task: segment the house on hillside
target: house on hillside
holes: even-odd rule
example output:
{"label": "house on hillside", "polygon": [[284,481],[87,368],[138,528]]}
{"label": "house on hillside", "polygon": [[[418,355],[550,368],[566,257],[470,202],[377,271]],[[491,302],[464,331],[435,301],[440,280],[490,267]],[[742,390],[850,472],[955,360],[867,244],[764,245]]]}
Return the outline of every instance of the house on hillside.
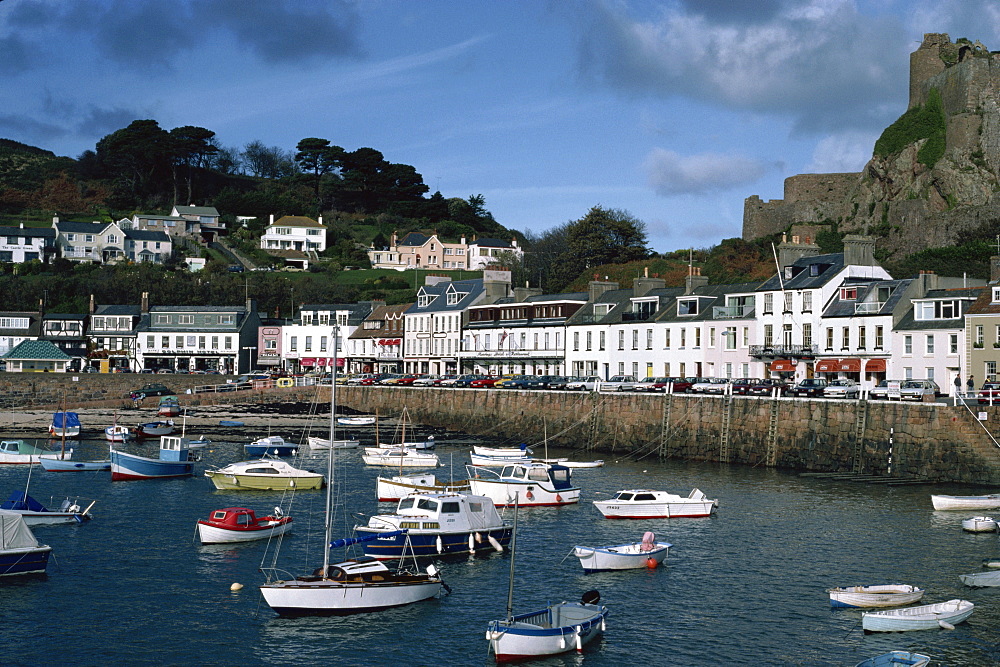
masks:
{"label": "house on hillside", "polygon": [[89,222],[91,223],[61,221],[55,216],[52,226],[55,234],[55,246],[62,257],[71,261],[111,264],[123,261],[163,263],[169,258],[172,252],[172,243],[170,237],[163,231],[124,229],[117,223]]}
{"label": "house on hillside", "polygon": [[48,261],[49,257],[56,252],[55,238],[56,234],[53,228],[24,227],[23,223],[18,227],[12,227],[0,226],[0,262],[6,262],[21,263],[34,260]]}
{"label": "house on hillside", "polygon": [[217,237],[226,233],[226,229],[220,220],[220,215],[216,208],[212,207],[188,205],[183,207],[175,205],[171,212],[171,217],[175,217],[184,221],[183,233],[188,237],[201,238],[204,242],[209,243],[216,241]]}
{"label": "house on hillside", "polygon": [[523,251],[518,245],[516,238],[506,241],[500,239],[480,238],[474,237],[468,245],[466,254],[468,258],[468,270],[481,270],[487,266],[501,261],[504,256],[512,256],[519,261],[523,258]]}
{"label": "house on hillside", "polygon": [[392,269],[401,271],[410,269],[453,270],[480,270],[493,263],[504,253],[512,253],[520,258],[524,252],[518,246],[515,238],[509,242],[496,239],[477,239],[473,237],[471,243],[463,236],[458,243],[442,242],[436,234],[427,235],[419,232],[410,232],[400,239],[394,232],[387,247],[381,248],[369,247],[368,254],[373,268]]}
{"label": "house on hillside", "polygon": [[317,221],[305,216],[283,216],[275,221],[273,213],[260,240],[260,248],[273,256],[282,258],[287,266],[305,270],[309,268],[310,261],[315,261],[326,248],[326,228],[323,224],[321,215]]}

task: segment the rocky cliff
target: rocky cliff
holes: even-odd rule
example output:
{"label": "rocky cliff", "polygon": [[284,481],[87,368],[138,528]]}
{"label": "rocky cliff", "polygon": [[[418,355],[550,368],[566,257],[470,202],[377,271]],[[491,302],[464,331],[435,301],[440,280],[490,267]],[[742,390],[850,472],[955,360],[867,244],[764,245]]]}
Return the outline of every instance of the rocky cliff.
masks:
{"label": "rocky cliff", "polygon": [[946,34],[927,34],[918,50],[911,55],[909,109],[920,109],[933,99],[943,113],[944,149],[932,163],[920,152],[931,139],[917,136],[890,151],[876,151],[862,172],[853,174],[812,174],[789,177],[785,183],[785,199],[765,202],[755,195],[745,201],[743,237],[748,240],[784,231],[792,224],[829,221],[838,223],[841,232],[862,232],[880,237],[879,247],[895,259],[927,248],[954,245],[961,235],[1000,222],[1000,53],[992,53],[980,44],[961,40],[953,44]]}

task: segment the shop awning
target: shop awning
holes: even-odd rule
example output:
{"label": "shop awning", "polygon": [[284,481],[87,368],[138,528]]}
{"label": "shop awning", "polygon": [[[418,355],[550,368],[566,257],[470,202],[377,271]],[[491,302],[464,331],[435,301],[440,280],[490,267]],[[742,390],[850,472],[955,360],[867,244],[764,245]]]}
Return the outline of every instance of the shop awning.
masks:
{"label": "shop awning", "polygon": [[778,359],[771,362],[768,369],[773,372],[795,372],[795,362],[785,359]]}
{"label": "shop awning", "polygon": [[310,367],[316,365],[316,358],[301,358],[299,361],[300,366],[306,367]]}
{"label": "shop awning", "polygon": [[857,358],[849,358],[840,360],[840,366],[839,370],[843,372],[856,373],[860,373],[861,369],[861,360]]}
{"label": "shop awning", "polygon": [[816,362],[814,370],[817,372],[827,373],[832,372],[837,372],[840,368],[840,359],[823,359]]}
{"label": "shop awning", "polygon": [[865,365],[866,372],[871,373],[882,373],[886,372],[886,359],[868,359]]}

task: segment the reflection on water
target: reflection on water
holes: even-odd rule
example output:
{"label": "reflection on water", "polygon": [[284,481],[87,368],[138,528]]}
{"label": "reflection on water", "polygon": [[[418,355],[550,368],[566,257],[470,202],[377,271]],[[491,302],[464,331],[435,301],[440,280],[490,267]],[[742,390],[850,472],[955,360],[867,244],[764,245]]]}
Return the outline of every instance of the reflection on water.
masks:
{"label": "reflection on water", "polygon": [[[765,664],[769,665],[849,665],[891,649],[905,648],[933,655],[936,665],[991,665],[1000,659],[995,629],[1000,621],[1000,589],[968,589],[957,575],[979,570],[982,559],[1000,554],[996,534],[965,534],[960,521],[976,513],[932,511],[929,486],[888,487],[800,477],[780,471],[678,462],[609,462],[605,468],[573,471],[583,493],[579,505],[520,511],[514,612],[528,611],[597,588],[611,611],[606,636],[579,655],[570,654],[531,664],[569,666]],[[279,492],[219,492],[199,473],[206,467],[243,459],[242,442],[214,442],[192,479],[111,483],[107,473],[32,473],[32,495],[95,497],[95,520],[87,524],[38,528],[38,539],[53,546],[55,559],[46,578],[0,582],[8,619],[64,619],[85,600],[86,623],[6,623],[2,663],[43,664],[51,661],[51,646],[73,646],[73,663],[184,664],[491,665],[484,636],[487,621],[505,616],[509,553],[447,558],[438,564],[453,592],[435,600],[367,616],[280,619],[259,598],[260,566],[270,555],[268,542],[200,546],[193,532],[196,520],[221,507],[244,506],[267,512],[280,502],[295,519],[295,529],[284,542],[278,567],[296,573],[311,571],[321,562],[324,493],[302,493],[284,500]],[[970,620],[951,631],[863,635],[858,610],[831,610],[825,590],[834,586],[907,582],[925,588],[925,603],[965,597],[978,606]],[[642,487],[686,494],[695,486],[720,501],[718,514],[707,519],[604,520],[590,502],[622,489]],[[637,541],[647,529],[674,545],[663,568],[585,575],[570,551],[575,544],[595,546]],[[373,497],[376,471],[362,466],[359,451],[340,453],[337,496],[348,499],[338,514],[338,533],[381,509]],[[23,485],[26,471],[0,465],[0,497]],[[82,441],[79,458],[103,458],[106,443]],[[465,463],[468,450],[440,442],[438,454]]]}

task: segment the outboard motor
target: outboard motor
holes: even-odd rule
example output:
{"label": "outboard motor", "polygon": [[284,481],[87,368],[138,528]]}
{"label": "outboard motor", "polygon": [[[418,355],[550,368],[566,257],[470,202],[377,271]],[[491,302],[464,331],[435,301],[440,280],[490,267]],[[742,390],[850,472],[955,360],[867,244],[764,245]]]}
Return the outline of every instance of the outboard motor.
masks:
{"label": "outboard motor", "polygon": [[594,605],[600,602],[601,597],[599,591],[595,589],[596,590],[590,590],[584,593],[582,597],[582,603],[587,604]]}

